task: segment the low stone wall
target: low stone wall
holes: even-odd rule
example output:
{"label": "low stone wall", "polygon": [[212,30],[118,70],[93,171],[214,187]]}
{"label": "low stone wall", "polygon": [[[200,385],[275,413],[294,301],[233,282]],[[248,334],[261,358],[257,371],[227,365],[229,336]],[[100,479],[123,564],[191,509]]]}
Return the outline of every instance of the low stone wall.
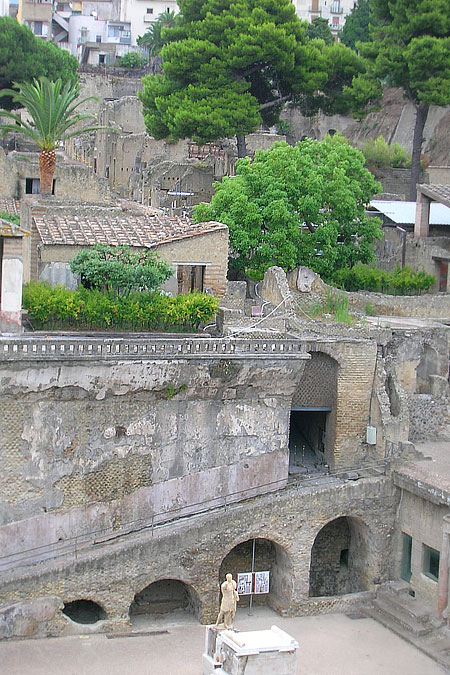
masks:
{"label": "low stone wall", "polygon": [[410,317],[423,318],[431,318],[446,319],[450,318],[450,295],[446,294],[428,294],[421,296],[392,296],[379,293],[363,292],[357,292],[355,293],[346,293],[349,301],[349,308],[354,311],[360,312],[364,314],[370,313],[381,315]]}

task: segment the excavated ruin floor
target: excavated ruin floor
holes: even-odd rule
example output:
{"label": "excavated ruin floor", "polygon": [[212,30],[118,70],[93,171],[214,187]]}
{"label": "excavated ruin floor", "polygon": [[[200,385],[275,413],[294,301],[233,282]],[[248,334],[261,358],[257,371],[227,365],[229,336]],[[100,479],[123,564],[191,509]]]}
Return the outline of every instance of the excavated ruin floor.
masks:
{"label": "excavated ruin floor", "polygon": [[[142,632],[122,637],[97,634],[42,640],[23,640],[0,644],[0,671],[12,675],[121,675],[128,673],[135,675],[199,675],[206,628],[194,622],[191,616],[178,614],[172,617],[157,617],[150,621],[140,620],[134,629]],[[363,617],[358,613],[289,618],[280,617],[267,608],[255,608],[253,616],[249,618],[247,609],[241,608],[236,616],[235,625],[236,630],[251,630],[266,629],[275,624],[298,640],[300,646],[297,659],[297,675],[398,675],[404,673],[411,675],[441,675],[449,672],[411,645],[370,618]]]}

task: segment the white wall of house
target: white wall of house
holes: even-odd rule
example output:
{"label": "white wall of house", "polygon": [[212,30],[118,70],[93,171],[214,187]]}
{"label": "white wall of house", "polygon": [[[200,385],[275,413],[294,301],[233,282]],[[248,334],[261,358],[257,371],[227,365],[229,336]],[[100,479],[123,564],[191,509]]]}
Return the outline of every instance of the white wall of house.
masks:
{"label": "white wall of house", "polygon": [[131,22],[131,44],[136,45],[137,38],[145,33],[149,25],[156,20],[161,13],[173,11],[178,12],[178,6],[175,0],[122,0],[121,5],[121,20]]}
{"label": "white wall of house", "polygon": [[345,22],[345,18],[351,11],[356,3],[356,0],[292,0],[296,10],[297,15],[302,19],[306,20],[310,23],[317,16],[328,20],[331,29],[335,37],[343,27]]}

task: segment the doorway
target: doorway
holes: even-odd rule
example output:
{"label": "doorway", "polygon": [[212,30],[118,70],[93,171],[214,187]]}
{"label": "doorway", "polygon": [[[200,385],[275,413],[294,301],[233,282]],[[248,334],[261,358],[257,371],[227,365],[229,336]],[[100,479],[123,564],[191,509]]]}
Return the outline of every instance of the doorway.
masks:
{"label": "doorway", "polygon": [[289,468],[292,473],[307,472],[315,469],[325,464],[325,455],[327,420],[331,407],[299,407],[291,409],[289,443]]}
{"label": "doorway", "polygon": [[412,537],[407,534],[402,532],[402,548],[401,569],[401,573],[400,575],[403,580],[409,583],[411,578],[412,572],[411,568],[412,550]]}

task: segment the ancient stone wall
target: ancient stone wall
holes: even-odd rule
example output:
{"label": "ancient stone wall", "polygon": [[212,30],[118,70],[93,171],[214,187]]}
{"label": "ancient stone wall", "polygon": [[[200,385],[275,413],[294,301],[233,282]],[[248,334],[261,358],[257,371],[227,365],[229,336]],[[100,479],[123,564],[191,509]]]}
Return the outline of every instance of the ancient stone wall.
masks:
{"label": "ancient stone wall", "polygon": [[165,339],[149,345],[145,339],[127,342],[102,339],[44,342],[23,338],[12,357],[3,361],[2,406],[5,422],[1,430],[3,469],[1,480],[2,522],[7,529],[0,530],[3,551],[28,548],[141,518],[189,509],[197,510],[219,498],[236,499],[244,491],[275,489],[287,481],[288,457],[287,445],[290,399],[307,357],[300,342],[290,347],[295,350],[285,357],[283,351],[252,359],[245,346],[239,357],[229,343]]}
{"label": "ancient stone wall", "polygon": [[450,408],[448,374],[448,357],[449,353],[448,336],[446,328],[430,330],[424,329],[413,333],[406,331],[394,331],[385,348],[386,366],[388,372],[392,372],[406,398],[409,414],[409,441],[416,441],[439,437],[448,433],[450,422]]}
{"label": "ancient stone wall", "polygon": [[423,548],[424,544],[440,552],[442,545],[442,519],[448,512],[448,505],[434,503],[403,488],[395,537],[395,548],[396,554],[394,559],[395,575],[399,578],[402,570],[401,561],[402,547],[402,532],[412,537],[411,573],[411,587],[424,598],[434,605],[437,597],[437,581],[428,577],[423,573],[424,567],[424,553]]}
{"label": "ancient stone wall", "polygon": [[[308,614],[323,611],[347,610],[363,599],[359,594],[341,597],[309,598],[309,578],[312,546],[317,535],[327,523],[341,516],[350,517],[362,523],[365,536],[359,563],[364,569],[367,589],[372,591],[376,584],[389,578],[390,568],[391,543],[397,498],[389,480],[379,477],[351,483],[331,478],[319,487],[291,486],[271,496],[267,495],[235,505],[176,523],[172,526],[140,533],[84,554],[79,554],[77,559],[61,559],[58,565],[48,569],[44,566],[25,573],[17,569],[15,577],[3,577],[0,593],[0,608],[2,636],[35,636],[60,634],[75,627],[59,610],[62,604],[79,599],[93,600],[105,610],[108,618],[91,629],[108,631],[129,629],[129,611],[135,595],[154,582],[163,579],[182,580],[199,600],[199,618],[203,623],[215,621],[217,615],[219,572],[223,561],[237,545],[254,538],[267,540],[275,546],[276,560],[272,560],[272,588],[278,592],[268,598],[269,604],[284,614]],[[242,564],[251,565],[251,559],[245,559]],[[279,591],[280,584],[284,584],[284,594]],[[45,617],[41,608],[44,603],[46,608]]]}
{"label": "ancient stone wall", "polygon": [[[447,259],[450,255],[450,238],[438,232],[436,228],[431,228],[430,236],[426,238],[415,238],[412,232],[406,232],[405,264],[417,271],[424,271],[436,277],[436,283],[431,289],[431,293],[437,293],[439,289],[440,264],[433,259],[434,257]],[[383,239],[376,245],[377,265],[391,271],[401,264],[402,256],[402,233],[393,227],[385,226],[383,230]],[[447,285],[450,289],[450,279]],[[408,303],[411,298],[405,298]],[[448,305],[450,303],[446,297]]]}
{"label": "ancient stone wall", "polygon": [[[69,161],[59,154],[55,171],[55,196],[60,199],[78,200],[84,202],[100,202],[112,198],[107,180],[98,177],[88,166],[81,163]],[[13,152],[6,155],[0,147],[0,195],[20,199],[26,194],[26,179],[40,179],[38,153],[19,153]]]}

